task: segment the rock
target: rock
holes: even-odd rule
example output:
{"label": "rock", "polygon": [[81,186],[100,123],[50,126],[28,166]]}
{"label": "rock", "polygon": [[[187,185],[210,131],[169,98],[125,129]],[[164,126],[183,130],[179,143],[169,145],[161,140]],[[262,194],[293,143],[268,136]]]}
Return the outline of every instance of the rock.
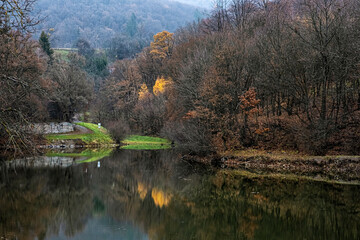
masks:
{"label": "rock", "polygon": [[314,159],[314,162],[318,165],[323,165],[323,159],[319,158],[315,158],[317,159]]}

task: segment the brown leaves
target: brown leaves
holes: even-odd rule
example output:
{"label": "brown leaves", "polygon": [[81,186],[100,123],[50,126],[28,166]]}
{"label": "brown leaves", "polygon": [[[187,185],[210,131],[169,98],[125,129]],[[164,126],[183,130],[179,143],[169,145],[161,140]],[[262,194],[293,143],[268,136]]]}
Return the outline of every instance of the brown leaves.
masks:
{"label": "brown leaves", "polygon": [[239,97],[240,103],[241,101],[240,107],[242,110],[244,114],[249,115],[257,113],[259,113],[260,110],[257,107],[260,102],[260,100],[258,99],[256,99],[256,92],[254,88],[251,88]]}
{"label": "brown leaves", "polygon": [[198,115],[196,111],[195,110],[187,112],[183,118],[184,119],[192,119],[197,117]]}

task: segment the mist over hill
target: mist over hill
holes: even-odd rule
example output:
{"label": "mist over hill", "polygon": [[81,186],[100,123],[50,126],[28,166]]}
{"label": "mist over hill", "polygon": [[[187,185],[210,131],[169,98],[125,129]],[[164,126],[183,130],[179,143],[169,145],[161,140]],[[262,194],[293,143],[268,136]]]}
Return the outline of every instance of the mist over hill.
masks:
{"label": "mist over hill", "polygon": [[151,38],[153,34],[165,30],[172,32],[176,30],[177,28],[202,17],[205,9],[191,5],[168,0],[38,0],[36,10],[41,12],[41,16],[46,18],[38,27],[37,38],[41,31],[49,32],[51,36],[52,47],[73,47],[75,42],[79,39],[85,39],[90,42],[92,46],[97,48],[102,47],[106,44],[107,40],[120,36],[128,36],[129,38],[146,39]]}
{"label": "mist over hill", "polygon": [[191,5],[204,8],[209,9],[210,9],[214,6],[215,2],[214,0],[172,0],[175,1]]}

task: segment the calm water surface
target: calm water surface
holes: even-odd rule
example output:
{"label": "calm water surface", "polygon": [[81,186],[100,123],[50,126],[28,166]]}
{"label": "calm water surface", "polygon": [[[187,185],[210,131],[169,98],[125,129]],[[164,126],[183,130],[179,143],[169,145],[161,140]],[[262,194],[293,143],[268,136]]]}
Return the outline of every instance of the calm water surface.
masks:
{"label": "calm water surface", "polygon": [[0,164],[0,239],[40,240],[81,239],[93,240],[97,239],[172,240],[253,239],[360,239],[360,187],[356,185],[344,185],[301,179],[278,177],[258,176],[238,171],[211,171],[201,166],[192,164],[179,160],[176,153],[169,151],[116,151],[112,156],[91,163],[55,165],[39,164],[32,166]]}

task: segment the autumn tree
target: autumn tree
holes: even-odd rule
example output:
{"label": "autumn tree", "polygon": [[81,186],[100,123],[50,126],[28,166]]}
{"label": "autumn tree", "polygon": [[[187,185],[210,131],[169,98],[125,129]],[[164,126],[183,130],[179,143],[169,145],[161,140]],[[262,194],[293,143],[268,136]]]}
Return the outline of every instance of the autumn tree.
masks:
{"label": "autumn tree", "polygon": [[105,79],[99,91],[95,104],[92,109],[92,114],[97,121],[103,122],[113,135],[114,138],[119,141],[124,137],[130,133],[130,127],[135,130],[134,117],[133,111],[139,99],[139,89],[141,89],[141,76],[134,60],[122,60],[120,61],[116,61],[112,66],[113,69],[111,74]]}
{"label": "autumn tree", "polygon": [[248,131],[251,135],[251,132],[249,128],[249,118],[252,117],[258,117],[253,115],[257,115],[260,111],[258,107],[260,101],[256,96],[256,92],[254,88],[250,88],[250,89],[240,96],[239,95],[241,113],[240,111],[240,117],[243,118],[242,137],[244,139],[246,139],[246,134]]}
{"label": "autumn tree", "polygon": [[154,85],[158,76],[163,74],[162,73],[165,71],[166,67],[159,59],[154,59],[153,55],[151,53],[151,49],[149,48],[145,48],[137,57],[135,63],[137,66],[141,75],[141,77],[143,81],[148,87],[150,92],[152,92],[152,88]]}
{"label": "autumn tree", "polygon": [[162,76],[163,77],[158,77],[156,81],[154,86],[153,87],[153,92],[155,96],[159,96],[160,94],[164,94],[167,89],[172,85],[172,79],[170,78],[166,78]]}
{"label": "autumn tree", "polygon": [[153,86],[153,90],[154,94],[149,91],[147,86],[144,82],[139,90],[139,100],[134,109],[134,116],[137,123],[138,127],[143,133],[148,134],[154,134],[159,133],[163,125],[166,118],[165,117],[166,108],[164,95],[160,96],[160,94],[165,92],[165,79],[158,80],[162,78],[158,78],[157,83]]}
{"label": "autumn tree", "polygon": [[144,83],[143,83],[140,88],[139,91],[138,96],[139,94],[139,100],[142,101],[147,99],[148,97],[149,99],[150,93],[146,84]]}
{"label": "autumn tree", "polygon": [[168,31],[163,31],[154,35],[154,40],[151,44],[151,49],[150,53],[157,59],[164,59],[171,56],[171,55],[173,48],[174,42],[173,37],[173,33],[169,33]]}

